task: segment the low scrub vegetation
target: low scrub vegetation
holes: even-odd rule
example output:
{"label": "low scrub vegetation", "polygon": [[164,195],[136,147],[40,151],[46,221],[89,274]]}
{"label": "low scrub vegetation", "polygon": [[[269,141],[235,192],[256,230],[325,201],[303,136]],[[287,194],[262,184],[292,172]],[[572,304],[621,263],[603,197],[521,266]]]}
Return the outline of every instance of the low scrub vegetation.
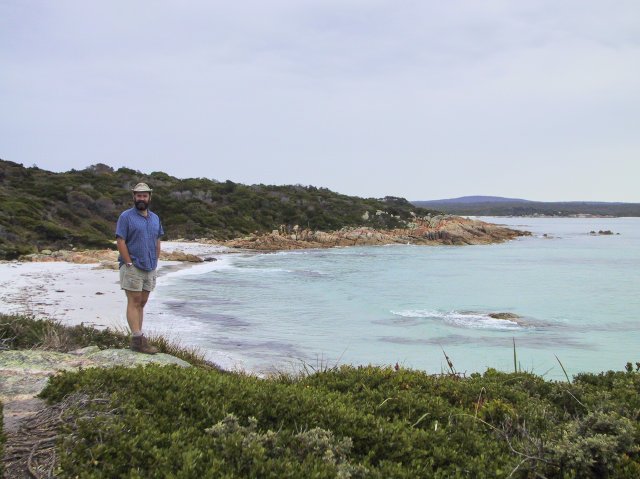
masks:
{"label": "low scrub vegetation", "polygon": [[[4,458],[4,449],[5,437],[3,425],[4,418],[3,415],[3,404],[0,400],[0,458]],[[0,477],[4,477],[4,461],[0,460]]]}
{"label": "low scrub vegetation", "polygon": [[[92,414],[93,420],[78,420],[64,432],[59,465],[61,477],[358,477],[377,478],[400,477],[640,477],[638,414],[640,410],[640,375],[636,372],[612,372],[601,375],[580,375],[571,383],[550,382],[526,373],[502,373],[492,370],[466,378],[432,375],[404,369],[347,366],[302,377],[283,376],[264,380],[240,374],[223,374],[198,368],[152,367],[134,369],[88,370],[56,376],[42,395],[50,401],[59,401],[70,394],[81,392],[108,402],[97,403],[105,415]],[[74,411],[79,418],[86,412]]]}
{"label": "low scrub vegetation", "polygon": [[[503,373],[492,369],[465,378],[454,373],[437,375],[401,368],[364,366],[343,366],[300,375],[279,375],[264,379],[199,366],[188,368],[151,366],[134,368],[91,369],[61,373],[52,378],[40,397],[62,410],[54,474],[64,478],[166,478],[220,477],[361,478],[469,477],[564,478],[640,478],[640,364],[627,364],[624,371],[577,375],[569,382],[550,381],[526,372]],[[41,346],[49,328],[66,328],[26,318],[2,317],[0,323],[0,338],[15,338],[4,345],[27,347]],[[125,345],[126,337],[117,332],[90,332],[67,327],[77,347],[96,343],[105,346]]]}
{"label": "low scrub vegetation", "polygon": [[105,414],[65,431],[59,472],[65,477],[517,477],[639,477],[640,469],[638,414],[640,378],[635,371],[578,376],[573,383],[554,383],[526,373],[501,373],[491,370],[473,377],[433,376],[418,371],[348,366],[303,377],[279,377],[265,380],[238,374],[223,374],[197,368],[149,367],[136,369],[88,370],[55,376],[43,396],[55,402],[78,392],[110,400],[101,406]]}
{"label": "low scrub vegetation", "polygon": [[148,182],[154,190],[151,209],[161,216],[167,239],[185,238],[189,239],[210,238],[221,240],[235,238],[249,234],[270,232],[283,226],[287,229],[296,226],[316,230],[335,230],[348,226],[364,226],[391,228],[404,225],[416,215],[425,216],[430,210],[416,207],[403,198],[366,199],[339,194],[322,187],[295,185],[278,186],[268,185],[246,185],[203,178],[178,179],[161,172],[144,173],[126,168],[116,170],[101,164],[63,173],[54,173],[34,167],[26,168],[21,164],[0,160],[0,259],[11,259],[43,249],[96,248],[114,248],[115,223],[120,212],[132,206],[130,189],[140,181]]}

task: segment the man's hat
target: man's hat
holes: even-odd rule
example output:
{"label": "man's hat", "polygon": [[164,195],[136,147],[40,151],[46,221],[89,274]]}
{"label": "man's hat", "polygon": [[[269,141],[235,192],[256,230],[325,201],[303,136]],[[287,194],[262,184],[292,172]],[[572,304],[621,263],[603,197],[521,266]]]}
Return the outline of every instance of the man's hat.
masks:
{"label": "man's hat", "polygon": [[151,193],[153,190],[145,183],[139,183],[131,190],[135,193],[136,192],[147,192]]}

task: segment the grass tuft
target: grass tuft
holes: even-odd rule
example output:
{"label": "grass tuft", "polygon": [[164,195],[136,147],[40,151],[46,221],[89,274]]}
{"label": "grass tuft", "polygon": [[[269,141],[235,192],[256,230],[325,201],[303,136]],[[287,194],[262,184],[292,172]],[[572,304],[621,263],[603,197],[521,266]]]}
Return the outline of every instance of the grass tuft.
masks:
{"label": "grass tuft", "polygon": [[556,358],[561,367],[566,379],[568,383],[571,383],[571,379],[570,379],[566,370],[557,355],[554,355]]}
{"label": "grass tuft", "polygon": [[[0,315],[0,349],[39,349],[62,352],[68,352],[91,345],[95,345],[102,349],[121,349],[130,347],[130,336],[127,332],[108,329],[101,330],[91,327],[82,325],[66,326],[57,321],[46,319],[37,319],[32,316],[16,315]],[[154,333],[148,335],[149,341],[158,348],[160,352],[172,355],[186,361],[195,366],[207,368],[221,369],[206,359],[204,353],[195,347],[185,346],[176,341]]]}
{"label": "grass tuft", "polygon": [[158,348],[159,352],[171,355],[180,358],[194,366],[206,368],[221,369],[217,365],[207,360],[204,353],[198,348],[194,346],[185,346],[175,339],[168,338],[160,334],[151,332],[145,335],[150,343]]}
{"label": "grass tuft", "polygon": [[118,348],[129,347],[129,334],[108,329],[100,330],[85,325],[66,326],[57,321],[45,319],[37,319],[33,316],[0,314],[0,342],[5,349],[42,349],[63,352],[68,352],[89,345],[96,345],[102,349],[109,348]]}

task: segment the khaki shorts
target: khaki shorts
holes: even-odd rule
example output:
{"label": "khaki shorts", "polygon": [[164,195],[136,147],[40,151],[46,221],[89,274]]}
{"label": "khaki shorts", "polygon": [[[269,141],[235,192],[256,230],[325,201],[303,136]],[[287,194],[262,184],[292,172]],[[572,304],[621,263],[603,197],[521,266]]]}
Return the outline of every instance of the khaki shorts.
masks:
{"label": "khaki shorts", "polygon": [[153,291],[156,284],[156,270],[150,271],[146,271],[139,269],[134,266],[130,266],[122,265],[120,268],[120,281],[121,289],[132,291]]}

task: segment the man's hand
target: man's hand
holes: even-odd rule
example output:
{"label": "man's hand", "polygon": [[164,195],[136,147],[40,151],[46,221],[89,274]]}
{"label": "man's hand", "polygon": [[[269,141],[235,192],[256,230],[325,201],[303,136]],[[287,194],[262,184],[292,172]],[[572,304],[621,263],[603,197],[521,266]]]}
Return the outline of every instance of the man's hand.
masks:
{"label": "man's hand", "polygon": [[132,266],[132,261],[127,248],[126,243],[124,239],[120,237],[117,237],[116,241],[117,247],[123,262],[128,266]]}

